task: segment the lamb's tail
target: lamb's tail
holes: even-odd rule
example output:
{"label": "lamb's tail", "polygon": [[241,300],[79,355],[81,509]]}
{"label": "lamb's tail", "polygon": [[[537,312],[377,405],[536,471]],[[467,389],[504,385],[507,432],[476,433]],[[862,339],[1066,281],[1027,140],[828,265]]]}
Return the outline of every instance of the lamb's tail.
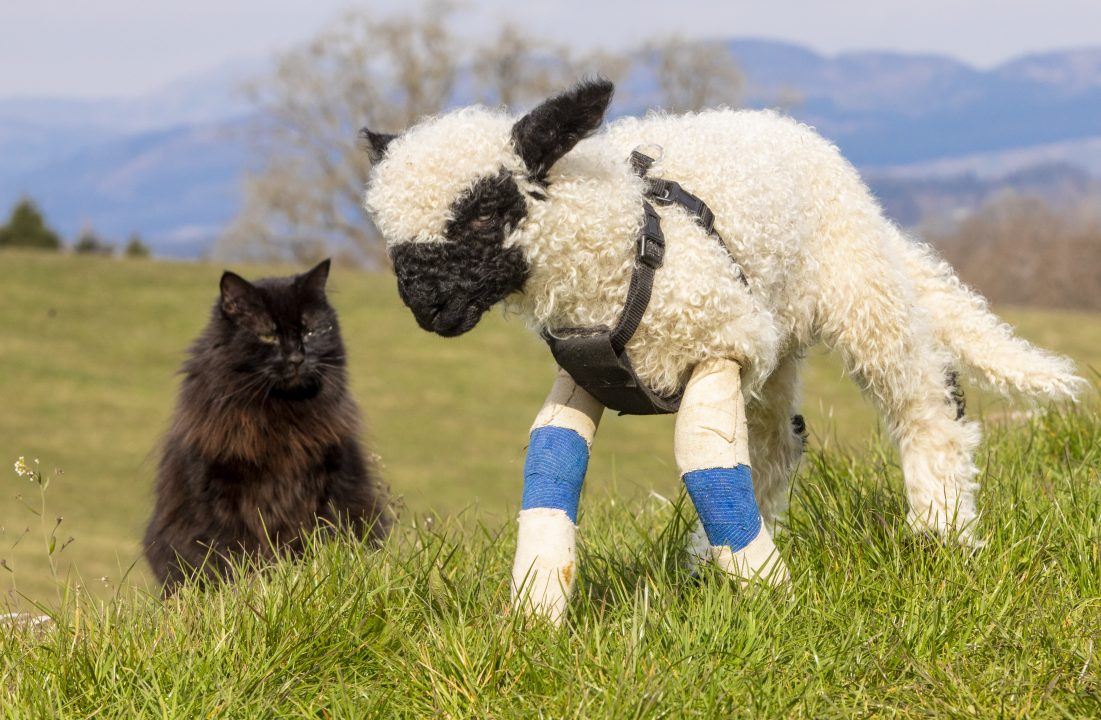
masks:
{"label": "lamb's tail", "polygon": [[911,241],[896,231],[891,233],[893,245],[904,260],[918,295],[918,302],[930,316],[937,339],[960,360],[971,379],[1004,395],[1018,394],[1052,400],[1074,400],[1089,384],[1076,374],[1074,364],[1068,359],[1045,351],[1014,335],[1012,328],[1000,320],[989,310],[986,300],[963,284],[949,265],[937,256],[929,246]]}

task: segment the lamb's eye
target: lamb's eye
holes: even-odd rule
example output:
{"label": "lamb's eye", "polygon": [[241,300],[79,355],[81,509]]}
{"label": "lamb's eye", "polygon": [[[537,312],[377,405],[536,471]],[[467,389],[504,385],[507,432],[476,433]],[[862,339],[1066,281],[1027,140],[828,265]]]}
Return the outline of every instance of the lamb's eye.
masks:
{"label": "lamb's eye", "polygon": [[492,228],[496,216],[490,212],[481,213],[470,221],[470,227],[475,230],[486,230]]}
{"label": "lamb's eye", "polygon": [[277,339],[275,333],[266,333],[258,336],[258,338],[262,343],[267,344],[274,344]]}

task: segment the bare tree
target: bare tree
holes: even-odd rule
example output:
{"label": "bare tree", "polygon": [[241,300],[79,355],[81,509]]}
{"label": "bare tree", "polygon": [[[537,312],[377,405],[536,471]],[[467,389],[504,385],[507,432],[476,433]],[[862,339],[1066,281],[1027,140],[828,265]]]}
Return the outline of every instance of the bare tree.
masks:
{"label": "bare tree", "polygon": [[671,37],[649,45],[648,50],[655,54],[655,72],[662,95],[662,105],[668,109],[677,112],[693,112],[716,106],[737,106],[741,101],[745,85],[745,79],[728,47],[720,42],[690,41],[677,37]]}
{"label": "bare tree", "polygon": [[[373,268],[388,263],[384,246],[360,204],[369,169],[368,155],[355,139],[364,123],[376,131],[400,132],[424,115],[438,113],[452,101],[460,70],[467,61],[473,79],[484,100],[515,106],[533,101],[583,75],[599,75],[618,82],[632,66],[628,57],[603,53],[576,55],[532,39],[514,26],[506,24],[492,41],[461,57],[457,40],[448,28],[454,7],[449,0],[438,0],[422,6],[417,14],[378,20],[363,10],[350,12],[305,45],[279,57],[273,72],[248,88],[258,113],[248,132],[256,163],[244,180],[242,209],[218,242],[213,254],[222,257],[314,261],[324,254],[337,253]],[[679,109],[697,109],[717,103],[736,104],[743,86],[741,73],[723,45],[670,40],[659,46],[658,75],[667,105]]]}
{"label": "bare tree", "polygon": [[248,89],[259,111],[257,124],[249,130],[259,163],[245,180],[243,207],[220,241],[215,253],[225,255],[312,260],[325,253],[343,249],[369,266],[385,264],[385,253],[360,205],[369,166],[366,155],[355,143],[356,133],[365,123],[377,129],[401,130],[423,115],[438,112],[448,103],[456,78],[455,42],[446,25],[451,5],[432,2],[418,15],[375,21],[363,11],[350,12],[307,44],[280,57],[273,73]]}
{"label": "bare tree", "polygon": [[496,37],[475,50],[471,68],[474,79],[482,93],[482,100],[488,103],[497,103],[512,107],[542,97],[558,84],[563,73],[562,50],[540,42],[525,33],[512,23],[502,25]]}
{"label": "bare tree", "polygon": [[601,51],[579,53],[568,48],[554,45],[533,37],[511,23],[503,24],[495,37],[474,51],[471,70],[483,102],[500,104],[515,109],[539,101],[556,90],[568,86],[583,76],[599,76],[617,82],[625,75],[630,66],[630,59],[624,55]]}
{"label": "bare tree", "polygon": [[632,65],[632,58],[626,54],[602,50],[598,50],[586,52],[569,51],[563,55],[564,72],[563,77],[563,84],[570,84],[583,77],[600,77],[610,80],[618,86],[616,94],[622,103],[623,97],[623,89],[619,84],[627,77]]}
{"label": "bare tree", "polygon": [[[420,117],[441,111],[450,102],[462,63],[456,38],[447,30],[453,4],[438,1],[423,7],[419,14],[377,21],[361,11],[349,13],[306,45],[280,57],[273,73],[249,88],[259,119],[250,130],[257,165],[245,180],[243,208],[218,243],[214,253],[224,257],[313,261],[335,251],[373,268],[387,263],[384,246],[360,205],[369,168],[368,155],[354,141],[364,123],[376,131],[401,132]],[[596,64],[592,56],[574,61],[564,50],[536,41],[511,25],[504,25],[496,37],[469,55],[471,74],[485,100],[513,106],[538,99],[566,81],[581,63]],[[609,56],[601,57],[603,75],[620,72]]]}
{"label": "bare tree", "polygon": [[1101,309],[1101,216],[1098,212],[1099,196],[1089,196],[1073,208],[1054,208],[1042,199],[1006,192],[989,200],[974,214],[964,219],[952,231],[929,236],[932,242],[956,268],[964,281],[974,286],[994,302],[1011,304],[1095,310]]}

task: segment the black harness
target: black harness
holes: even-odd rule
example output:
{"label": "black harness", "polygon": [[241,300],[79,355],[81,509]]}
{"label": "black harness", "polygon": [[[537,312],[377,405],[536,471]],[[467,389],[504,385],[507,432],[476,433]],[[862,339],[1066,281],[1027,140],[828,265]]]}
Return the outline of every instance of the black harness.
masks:
{"label": "black harness", "polygon": [[543,336],[557,362],[576,382],[605,406],[622,414],[644,415],[673,413],[678,410],[683,392],[679,390],[671,396],[663,396],[653,392],[639,379],[626,352],[626,346],[636,331],[650,301],[655,272],[663,264],[665,241],[658,215],[651,203],[661,206],[679,205],[692,215],[699,226],[716,239],[733,259],[728,247],[714,227],[714,214],[700,198],[685,190],[676,182],[646,175],[655,160],[635,150],[631,156],[632,167],[648,183],[643,203],[644,221],[636,245],[636,257],[623,310],[613,329],[603,325],[587,328],[562,328],[546,331]]}

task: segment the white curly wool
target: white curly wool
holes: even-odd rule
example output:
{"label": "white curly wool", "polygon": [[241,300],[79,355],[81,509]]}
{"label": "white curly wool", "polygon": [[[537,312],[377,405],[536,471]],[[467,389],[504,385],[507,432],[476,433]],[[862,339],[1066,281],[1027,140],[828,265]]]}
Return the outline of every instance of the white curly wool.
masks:
{"label": "white curly wool", "polygon": [[526,285],[505,302],[536,330],[614,324],[623,308],[642,219],[643,184],[627,162],[632,148],[660,146],[661,155],[650,174],[675,180],[708,203],[737,263],[679,207],[658,207],[667,244],[664,265],[656,272],[651,302],[627,349],[639,376],[659,393],[683,387],[693,367],[707,358],[726,358],[739,362],[747,407],[750,454],[756,471],[755,490],[766,525],[773,528],[786,507],[790,472],[799,451],[789,423],[797,398],[799,360],[809,347],[821,341],[839,353],[848,372],[880,410],[901,455],[912,526],[966,537],[976,515],[973,453],[981,435],[976,422],[958,421],[945,374],[961,365],[994,389],[1056,399],[1072,397],[1085,386],[1066,360],[1042,352],[1012,334],[930,249],[906,239],[884,214],[852,166],[825,140],[808,128],[772,112],[718,110],[682,116],[660,115],[618,120],[576,146],[551,167],[545,186],[533,187],[509,137],[515,118],[484,108],[470,108],[423,121],[395,140],[372,176],[366,201],[388,242],[441,242],[449,206],[480,177],[508,171],[526,194],[526,216],[504,241],[520,248],[531,270]]}

